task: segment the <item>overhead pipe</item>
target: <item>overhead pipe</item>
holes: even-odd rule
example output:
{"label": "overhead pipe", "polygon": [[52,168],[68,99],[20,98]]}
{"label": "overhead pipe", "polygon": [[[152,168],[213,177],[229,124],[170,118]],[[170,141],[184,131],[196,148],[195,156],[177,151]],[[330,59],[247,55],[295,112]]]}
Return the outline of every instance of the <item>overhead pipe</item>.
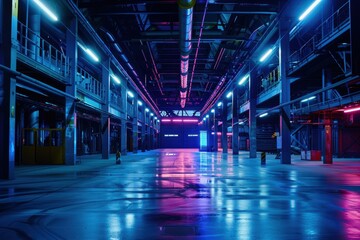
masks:
{"label": "overhead pipe", "polygon": [[181,108],[185,108],[186,102],[188,83],[189,55],[190,55],[192,44],[191,46],[192,30],[193,8],[197,0],[178,0],[179,12],[179,21],[180,43],[180,74],[181,85],[180,92],[180,102]]}
{"label": "overhead pipe", "polygon": [[206,0],[204,11],[200,28],[200,31],[197,44],[194,60],[191,76],[189,84],[189,92],[188,90],[189,97],[190,97],[192,86],[192,82],[194,75],[196,64],[198,56],[198,54],[200,46],[202,34],[204,26],[205,19],[208,6],[208,0]]}

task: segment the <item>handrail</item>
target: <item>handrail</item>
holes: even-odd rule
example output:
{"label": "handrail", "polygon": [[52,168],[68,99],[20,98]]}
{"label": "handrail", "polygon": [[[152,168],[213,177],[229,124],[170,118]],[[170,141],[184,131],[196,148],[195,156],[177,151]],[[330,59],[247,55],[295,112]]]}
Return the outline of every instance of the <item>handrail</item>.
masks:
{"label": "handrail", "polygon": [[51,44],[39,35],[22,23],[18,20],[18,27],[17,40],[18,42],[17,51],[25,56],[30,58],[64,77],[67,82],[69,78],[65,78],[69,75],[69,58],[65,56],[63,52]]}
{"label": "handrail", "polygon": [[101,82],[95,78],[89,73],[82,68],[78,66],[77,69],[76,81],[76,85],[81,89],[96,96],[97,97],[103,100],[104,98],[104,93],[103,86]]}
{"label": "handrail", "polygon": [[291,64],[290,69],[294,69],[301,63],[313,54],[317,49],[319,45],[325,40],[330,38],[334,34],[342,28],[345,24],[349,22],[350,14],[349,1],[344,4],[337,10],[328,18],[324,21],[315,29],[314,33],[310,39],[300,48],[292,53],[289,57],[289,64]]}

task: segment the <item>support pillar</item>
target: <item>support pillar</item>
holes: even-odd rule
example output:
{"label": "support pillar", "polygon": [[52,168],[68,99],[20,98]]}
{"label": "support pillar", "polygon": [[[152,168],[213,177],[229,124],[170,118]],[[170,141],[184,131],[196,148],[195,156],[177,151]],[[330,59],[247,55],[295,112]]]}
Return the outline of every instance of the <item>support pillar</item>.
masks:
{"label": "support pillar", "polygon": [[211,124],[210,115],[206,115],[210,117],[206,117],[206,123],[207,139],[207,151],[210,152],[213,150],[211,149],[212,143],[212,137],[211,132],[212,134],[211,128]]}
{"label": "support pillar", "polygon": [[149,126],[149,150],[152,150],[153,148],[153,136],[154,138],[153,131],[153,127]]}
{"label": "support pillar", "polygon": [[[279,30],[280,39],[279,50],[279,57],[280,81],[281,85],[280,100],[280,104],[286,103],[290,101],[290,82],[287,76],[288,61],[289,51],[289,19],[285,18],[280,19]],[[291,164],[291,134],[290,111],[290,106],[289,104],[282,107],[280,113],[280,125],[281,147],[281,153],[280,160],[282,164]]]}
{"label": "support pillar", "polygon": [[138,151],[138,98],[136,93],[136,96],[134,98],[134,110],[133,127],[133,153],[137,153]]}
{"label": "support pillar", "polygon": [[[40,115],[38,107],[34,106],[33,105],[30,109],[29,117],[27,121],[30,124],[26,127],[34,129],[39,129],[40,127],[39,123],[40,119],[39,120]],[[35,144],[39,136],[35,136],[35,131],[31,131],[29,134],[29,143],[31,144]]]}
{"label": "support pillar", "polygon": [[122,155],[127,155],[127,130],[126,119],[122,119],[121,122],[121,132],[120,151]]}
{"label": "support pillar", "polygon": [[257,121],[256,116],[257,109],[256,108],[257,94],[256,89],[256,82],[255,71],[250,72],[249,87],[249,137],[249,157],[252,158],[256,158],[257,156],[256,132]]}
{"label": "support pillar", "polygon": [[214,145],[213,151],[216,152],[218,151],[218,134],[217,136],[218,128],[218,120],[216,118],[216,111],[215,109],[214,116],[214,122],[213,120],[214,126],[214,131],[213,142],[214,140],[213,147]]}
{"label": "support pillar", "polygon": [[141,148],[142,152],[145,152],[146,146],[145,147],[146,141],[146,114],[147,114],[145,110],[145,104],[143,104],[142,109],[142,117],[141,122],[142,120],[141,135]]}
{"label": "support pillar", "polygon": [[[322,71],[322,84],[323,88],[326,87],[327,87],[333,83],[331,83],[332,77],[331,68],[323,68]],[[324,102],[331,100],[332,96],[331,95],[331,90],[329,90],[322,92],[323,103]]]}
{"label": "support pillar", "polygon": [[102,159],[109,159],[110,145],[110,119],[109,115],[105,113],[101,113],[101,126],[102,132],[101,130],[102,146]]}
{"label": "support pillar", "polygon": [[[0,71],[0,121],[1,125],[0,130],[0,179],[14,179],[15,177],[14,169],[15,165],[15,135],[16,91],[16,80],[10,76],[9,72]],[[0,0],[0,64],[13,70],[16,70],[16,43],[17,33],[18,0]]]}
{"label": "support pillar", "polygon": [[233,131],[232,138],[232,147],[233,155],[238,155],[239,153],[239,126],[238,122],[239,116],[238,92],[239,90],[237,85],[235,84],[234,83],[232,98],[232,133]]}
{"label": "support pillar", "polygon": [[227,117],[228,113],[227,108],[227,101],[226,96],[223,101],[222,110],[222,133],[221,138],[223,153],[228,153],[227,138]]}
{"label": "support pillar", "polygon": [[121,89],[121,96],[122,106],[124,106],[124,117],[125,118],[121,119],[121,132],[120,147],[120,151],[123,156],[127,155],[127,128],[128,110],[128,105],[127,98],[128,96],[127,91],[128,91],[127,87],[127,83],[122,84],[123,87]]}
{"label": "support pillar", "polygon": [[150,136],[151,138],[150,133],[151,130],[150,125],[150,113],[149,111],[146,115],[146,119],[145,117],[146,121],[146,150],[150,150],[151,149],[150,146],[151,141]]}
{"label": "support pillar", "polygon": [[33,9],[29,14],[29,24],[28,28],[32,31],[28,32],[30,41],[29,42],[29,55],[32,59],[37,60],[39,60],[40,56],[40,39],[41,23],[41,19],[40,10],[37,8],[33,8]]}
{"label": "support pillar", "polygon": [[110,65],[110,59],[107,59],[103,61],[102,70],[102,84],[104,96],[104,101],[105,103],[102,107],[103,112],[101,114],[101,129],[102,147],[102,159],[109,159],[110,145],[110,117],[108,113],[109,112],[110,92],[110,71],[109,73]]}
{"label": "support pillar", "polygon": [[325,137],[325,151],[323,157],[323,163],[326,164],[332,164],[333,162],[332,143],[332,132],[331,119],[325,119],[324,124],[325,122],[325,133],[324,131]]}
{"label": "support pillar", "polygon": [[78,29],[77,18],[73,18],[69,27],[66,33],[66,54],[69,58],[69,83],[66,87],[66,92],[75,98],[65,97],[65,160],[65,165],[73,165],[77,163],[76,156],[76,149],[77,144],[76,133],[76,104],[75,100],[76,92],[76,83],[75,81],[77,73],[77,35]]}

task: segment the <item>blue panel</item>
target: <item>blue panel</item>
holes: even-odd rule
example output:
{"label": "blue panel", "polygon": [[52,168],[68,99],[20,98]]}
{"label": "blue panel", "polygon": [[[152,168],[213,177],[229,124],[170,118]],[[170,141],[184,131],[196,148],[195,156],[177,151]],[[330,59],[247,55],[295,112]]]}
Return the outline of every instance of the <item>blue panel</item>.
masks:
{"label": "blue panel", "polygon": [[200,151],[207,151],[207,144],[208,146],[207,139],[207,131],[200,131]]}

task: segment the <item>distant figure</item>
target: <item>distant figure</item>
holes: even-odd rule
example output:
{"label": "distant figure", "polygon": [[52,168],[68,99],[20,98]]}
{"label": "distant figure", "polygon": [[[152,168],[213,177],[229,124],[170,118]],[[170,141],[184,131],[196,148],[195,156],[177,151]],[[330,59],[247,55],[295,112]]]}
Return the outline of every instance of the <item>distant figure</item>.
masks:
{"label": "distant figure", "polygon": [[116,153],[116,164],[121,164],[121,158],[120,160],[121,155],[120,150],[119,152],[119,148]]}

